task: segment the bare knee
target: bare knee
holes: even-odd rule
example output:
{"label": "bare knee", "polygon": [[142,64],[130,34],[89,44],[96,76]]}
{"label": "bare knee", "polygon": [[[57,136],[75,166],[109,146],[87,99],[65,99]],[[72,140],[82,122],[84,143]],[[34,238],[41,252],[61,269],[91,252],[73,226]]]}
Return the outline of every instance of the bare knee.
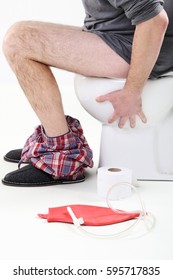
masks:
{"label": "bare knee", "polygon": [[3,42],[3,46],[2,44],[3,51],[8,60],[12,62],[18,55],[22,56],[22,54],[25,50],[27,45],[27,41],[29,40],[29,34],[28,30],[29,28],[30,22],[26,21],[20,21],[22,22],[17,22],[11,26],[5,35]]}

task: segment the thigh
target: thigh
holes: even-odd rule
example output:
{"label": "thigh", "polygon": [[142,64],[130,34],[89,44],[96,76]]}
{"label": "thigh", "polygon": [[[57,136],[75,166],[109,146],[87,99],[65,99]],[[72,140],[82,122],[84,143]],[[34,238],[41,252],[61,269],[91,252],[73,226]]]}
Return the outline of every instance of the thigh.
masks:
{"label": "thigh", "polygon": [[20,35],[23,39],[22,43],[26,45],[23,50],[28,58],[38,61],[50,66],[77,73],[89,76],[114,77],[126,77],[128,72],[129,66],[127,62],[117,54],[97,35],[89,32],[85,32],[79,27],[56,24],[41,22],[23,22],[20,26]]}

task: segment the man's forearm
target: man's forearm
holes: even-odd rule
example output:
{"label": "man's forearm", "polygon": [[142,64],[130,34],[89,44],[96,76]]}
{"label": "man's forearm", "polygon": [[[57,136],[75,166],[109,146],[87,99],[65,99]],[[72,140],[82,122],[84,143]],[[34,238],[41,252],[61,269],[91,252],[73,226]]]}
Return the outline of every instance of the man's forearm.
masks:
{"label": "man's forearm", "polygon": [[126,89],[131,93],[137,94],[141,92],[155,64],[159,54],[163,41],[166,29],[168,24],[168,20],[166,12],[163,10],[160,14],[151,19],[136,26],[132,49],[132,55],[130,67],[129,72],[125,86]]}

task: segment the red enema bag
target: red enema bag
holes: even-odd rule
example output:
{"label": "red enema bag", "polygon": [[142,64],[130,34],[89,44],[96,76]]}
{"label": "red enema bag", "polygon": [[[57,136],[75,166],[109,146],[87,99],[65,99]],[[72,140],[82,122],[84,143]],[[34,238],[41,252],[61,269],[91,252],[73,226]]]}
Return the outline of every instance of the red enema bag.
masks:
{"label": "red enema bag", "polygon": [[118,223],[137,218],[141,215],[139,211],[133,212],[129,212],[117,209],[113,211],[113,210],[108,207],[102,207],[98,206],[86,205],[75,204],[73,205],[61,206],[53,208],[49,208],[48,214],[38,214],[39,217],[45,219],[49,222],[58,222],[69,223],[73,223],[73,222],[72,218],[67,209],[67,207],[70,207],[77,218],[83,218],[84,223],[82,223],[83,225],[90,226],[102,226],[114,224]]}

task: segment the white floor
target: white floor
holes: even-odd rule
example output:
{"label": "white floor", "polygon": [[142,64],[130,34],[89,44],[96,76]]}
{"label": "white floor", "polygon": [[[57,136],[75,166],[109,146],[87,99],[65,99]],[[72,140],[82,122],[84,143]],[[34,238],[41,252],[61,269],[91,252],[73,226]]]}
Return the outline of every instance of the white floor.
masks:
{"label": "white floor", "polygon": [[[101,128],[100,124],[87,114],[80,106],[71,87],[62,87],[65,113],[72,115],[80,119],[87,139],[94,152],[95,165],[93,169],[88,169],[86,173],[86,181],[80,184],[66,185],[32,188],[25,188],[9,187],[0,183],[0,260],[54,260],[58,259],[65,260],[141,260],[171,260],[173,257],[173,205],[172,201],[173,193],[173,182],[140,182],[139,191],[145,204],[147,210],[152,212],[157,220],[154,229],[148,234],[139,238],[132,235],[124,239],[99,239],[81,235],[76,231],[73,225],[58,223],[49,223],[37,217],[37,213],[46,213],[49,207],[54,207],[69,204],[80,204],[101,205],[106,206],[106,202],[97,196],[97,177],[96,173],[99,150],[99,141]],[[32,132],[38,121],[28,104],[19,87],[15,84],[10,86],[1,84],[0,106],[1,136],[0,155],[0,177],[2,178],[7,173],[17,168],[16,164],[8,163],[3,160],[3,155],[10,149],[22,147],[26,139]],[[125,200],[117,205],[123,208],[125,204]]]}

